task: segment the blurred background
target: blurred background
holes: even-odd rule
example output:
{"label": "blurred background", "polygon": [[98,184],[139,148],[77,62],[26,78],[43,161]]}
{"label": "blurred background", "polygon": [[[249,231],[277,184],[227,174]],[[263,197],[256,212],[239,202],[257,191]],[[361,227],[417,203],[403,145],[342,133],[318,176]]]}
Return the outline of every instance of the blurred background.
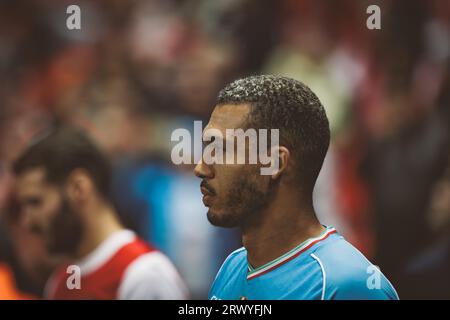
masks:
{"label": "blurred background", "polygon": [[[108,154],[114,162],[113,194],[123,222],[172,258],[189,287],[193,298],[205,298],[215,274],[226,256],[240,245],[239,232],[211,227],[207,221],[197,180],[189,166],[174,166],[170,160],[171,132],[176,128],[192,128],[194,119],[207,122],[219,89],[236,78],[263,73],[282,74],[305,82],[321,98],[331,123],[332,143],[315,190],[314,201],[322,223],[333,225],[385,273],[397,289],[401,298],[450,298],[450,111],[450,0],[341,1],[309,0],[146,0],[53,1],[49,0],[0,0],[0,298],[40,298],[44,284],[55,264],[44,254],[38,239],[21,229],[7,205],[13,178],[9,167],[35,133],[55,124],[83,127]],[[75,3],[81,7],[81,30],[67,30],[66,7]],[[366,8],[374,3],[381,8],[381,30],[368,30]]]}

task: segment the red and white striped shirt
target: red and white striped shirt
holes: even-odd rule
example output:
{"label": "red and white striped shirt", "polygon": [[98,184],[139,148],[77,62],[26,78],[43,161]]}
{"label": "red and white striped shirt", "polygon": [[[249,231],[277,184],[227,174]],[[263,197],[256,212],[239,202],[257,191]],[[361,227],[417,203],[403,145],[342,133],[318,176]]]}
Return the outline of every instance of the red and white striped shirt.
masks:
{"label": "red and white striped shirt", "polygon": [[71,273],[67,271],[68,264],[57,269],[47,282],[45,293],[46,299],[59,299],[64,300],[83,299],[187,299],[187,290],[177,271],[167,257],[136,236],[132,231],[124,230],[114,233],[85,258],[77,263],[72,263],[81,269],[80,288],[70,288],[67,283]]}

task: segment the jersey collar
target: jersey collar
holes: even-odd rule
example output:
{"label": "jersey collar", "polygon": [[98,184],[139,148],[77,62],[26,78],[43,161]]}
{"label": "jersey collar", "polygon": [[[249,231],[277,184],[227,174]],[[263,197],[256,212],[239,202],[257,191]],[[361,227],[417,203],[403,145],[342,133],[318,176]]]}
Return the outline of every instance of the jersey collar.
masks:
{"label": "jersey collar", "polygon": [[74,264],[80,267],[82,276],[92,272],[96,270],[104,264],[120,249],[125,245],[135,240],[136,235],[132,230],[123,229],[113,233],[106,239],[96,248],[90,253],[82,259]]}
{"label": "jersey collar", "polygon": [[263,274],[267,273],[276,268],[284,264],[298,256],[302,253],[310,248],[315,244],[325,239],[332,234],[338,232],[332,227],[328,227],[318,236],[313,238],[309,238],[299,245],[276,259],[264,265],[257,268],[253,268],[248,262],[248,269],[247,280],[253,279]]}

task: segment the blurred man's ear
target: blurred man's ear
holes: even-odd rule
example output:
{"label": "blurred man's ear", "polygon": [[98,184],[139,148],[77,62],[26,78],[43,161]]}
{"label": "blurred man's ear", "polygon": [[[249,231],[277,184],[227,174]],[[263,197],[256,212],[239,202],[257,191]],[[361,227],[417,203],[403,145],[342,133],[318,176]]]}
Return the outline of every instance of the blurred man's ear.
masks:
{"label": "blurred man's ear", "polygon": [[82,169],[75,169],[69,176],[67,180],[68,196],[73,200],[82,202],[87,200],[88,198],[96,192],[94,183],[92,179],[86,170]]}
{"label": "blurred man's ear", "polygon": [[[281,175],[285,174],[288,170],[288,165],[291,160],[291,157],[290,152],[287,148],[283,146],[279,146],[278,149],[278,169],[274,169],[274,170],[271,176],[273,180],[274,180],[278,179]],[[273,158],[272,161],[276,161]]]}

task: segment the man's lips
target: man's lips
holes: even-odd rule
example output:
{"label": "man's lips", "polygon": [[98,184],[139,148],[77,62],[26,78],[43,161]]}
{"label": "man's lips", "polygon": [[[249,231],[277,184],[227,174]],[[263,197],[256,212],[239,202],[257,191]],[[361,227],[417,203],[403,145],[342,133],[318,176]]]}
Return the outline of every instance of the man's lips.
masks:
{"label": "man's lips", "polygon": [[210,202],[215,194],[215,192],[209,188],[207,187],[205,182],[202,182],[200,186],[201,193],[203,194],[203,198],[202,200],[205,206],[210,206]]}
{"label": "man's lips", "polygon": [[202,194],[205,196],[212,196],[212,194],[209,190],[204,187],[201,187],[200,189]]}
{"label": "man's lips", "polygon": [[207,185],[205,181],[202,181],[200,185],[200,189],[202,193],[202,194],[206,196],[206,195],[213,196],[215,195],[215,193],[213,189]]}
{"label": "man's lips", "polygon": [[207,195],[205,194],[202,199],[203,204],[207,207],[209,207],[211,204],[212,197],[211,195]]}

